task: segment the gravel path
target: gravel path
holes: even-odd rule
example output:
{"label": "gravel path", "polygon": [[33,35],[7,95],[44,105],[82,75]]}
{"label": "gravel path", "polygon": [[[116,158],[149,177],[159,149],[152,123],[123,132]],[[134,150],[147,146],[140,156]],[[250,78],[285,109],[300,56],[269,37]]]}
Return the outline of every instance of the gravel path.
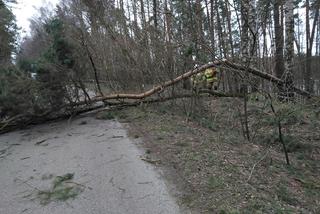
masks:
{"label": "gravel path", "polygon": [[[127,136],[126,131],[119,122],[99,120],[89,117],[83,117],[72,121],[72,123],[64,122],[59,122],[33,127],[29,129],[10,133],[0,136],[0,214],[97,214],[174,214],[182,213],[175,201],[170,195],[167,186],[158,171],[150,164],[143,161],[139,158],[142,154],[135,144]],[[72,182],[84,190],[76,198],[65,201],[53,201],[43,206],[38,196],[39,191],[50,189],[54,178],[67,173],[75,173]]]}

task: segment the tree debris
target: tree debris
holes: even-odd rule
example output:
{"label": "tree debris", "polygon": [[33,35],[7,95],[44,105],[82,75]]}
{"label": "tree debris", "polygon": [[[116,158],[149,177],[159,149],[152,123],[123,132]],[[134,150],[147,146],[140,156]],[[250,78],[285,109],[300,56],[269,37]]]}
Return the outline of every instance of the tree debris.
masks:
{"label": "tree debris", "polygon": [[151,164],[156,164],[154,165],[161,164],[161,160],[159,159],[152,159],[149,157],[148,156],[144,157],[141,156],[140,159]]}
{"label": "tree debris", "polygon": [[44,139],[42,140],[41,140],[35,143],[36,146],[37,144],[37,146],[42,144],[48,140],[49,139]]}

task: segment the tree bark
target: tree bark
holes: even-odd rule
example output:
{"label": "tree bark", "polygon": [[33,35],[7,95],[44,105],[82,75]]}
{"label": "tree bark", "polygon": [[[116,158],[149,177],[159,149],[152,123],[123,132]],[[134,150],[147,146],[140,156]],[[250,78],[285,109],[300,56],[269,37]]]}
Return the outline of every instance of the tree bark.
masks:
{"label": "tree bark", "polygon": [[275,41],[275,49],[276,47],[275,54],[275,73],[276,77],[281,78],[282,78],[284,71],[283,49],[284,47],[283,30],[283,26],[280,20],[280,7],[282,3],[282,0],[275,0],[274,5],[274,21]]}
{"label": "tree bark", "polygon": [[158,23],[157,8],[157,0],[153,0],[153,14],[154,26],[156,30],[158,27]]}
{"label": "tree bark", "polygon": [[310,17],[309,19],[310,13],[310,5],[309,0],[306,0],[306,40],[306,55],[305,72],[304,76],[305,80],[305,86],[306,90],[310,93],[312,93],[313,89],[312,85],[311,63],[310,63],[312,52],[312,46],[310,43]]}
{"label": "tree bark", "polygon": [[225,41],[223,35],[223,31],[222,26],[220,13],[219,11],[218,0],[215,0],[216,20],[217,18],[217,28],[219,40],[221,45],[220,46],[220,58],[226,58],[226,48]]}
{"label": "tree bark", "polygon": [[215,35],[214,24],[215,26],[214,19],[214,0],[210,0],[210,16],[211,14],[210,19],[211,24],[210,27],[210,37],[211,41],[212,55],[212,60],[215,60],[216,53],[215,48]]}
{"label": "tree bark", "polygon": [[229,8],[229,5],[227,1],[225,1],[225,6],[227,15],[226,19],[227,18],[228,35],[229,42],[231,55],[232,59],[234,58],[234,48],[232,35],[233,35],[232,31],[231,20],[231,12]]}
{"label": "tree bark", "polygon": [[313,44],[315,35],[317,20],[318,22],[320,1],[318,0],[314,3],[315,11],[314,19],[312,28],[310,33],[310,17],[309,19],[310,13],[310,4],[309,0],[306,0],[306,61],[305,76],[304,74],[305,79],[305,83],[306,89],[309,93],[313,93],[314,91],[314,87],[313,89],[314,83],[312,77],[311,65],[312,59],[312,54]]}
{"label": "tree bark", "polygon": [[285,66],[285,74],[283,78],[284,84],[285,82],[283,92],[285,92],[284,97],[282,97],[286,100],[290,100],[294,97],[293,84],[293,68],[294,46],[294,15],[293,11],[294,9],[294,5],[293,0],[286,0],[285,5],[285,26],[286,36],[285,61],[286,61]]}

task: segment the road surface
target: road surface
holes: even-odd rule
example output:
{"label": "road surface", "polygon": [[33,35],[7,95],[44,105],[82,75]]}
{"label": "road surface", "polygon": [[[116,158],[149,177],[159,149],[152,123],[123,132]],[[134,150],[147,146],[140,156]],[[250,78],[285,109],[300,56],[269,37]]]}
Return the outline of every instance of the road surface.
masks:
{"label": "road surface", "polygon": [[[91,117],[83,117],[71,121],[57,122],[33,127],[26,130],[17,131],[0,136],[0,214],[127,214],[170,214],[187,213],[180,209],[175,200],[169,193],[168,187],[159,172],[154,166],[141,160],[142,151],[127,137],[126,131],[118,121],[97,120]],[[74,173],[73,183],[82,187],[82,192],[73,199],[65,201],[50,201],[45,205],[41,204],[41,200],[38,196],[39,191],[50,189],[55,176],[61,176],[68,173]]]}

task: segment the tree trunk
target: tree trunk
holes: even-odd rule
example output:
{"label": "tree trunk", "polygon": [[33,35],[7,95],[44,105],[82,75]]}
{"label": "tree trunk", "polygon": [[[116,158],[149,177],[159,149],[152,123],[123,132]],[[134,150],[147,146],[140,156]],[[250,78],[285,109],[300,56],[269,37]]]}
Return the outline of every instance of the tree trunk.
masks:
{"label": "tree trunk", "polygon": [[210,16],[211,14],[210,21],[211,21],[210,30],[211,47],[212,49],[212,60],[214,60],[216,56],[214,55],[216,54],[215,51],[215,35],[214,24],[215,26],[214,19],[214,0],[210,0]]}
{"label": "tree trunk", "polygon": [[312,77],[311,65],[312,59],[312,51],[316,28],[316,24],[318,20],[319,14],[319,9],[320,1],[315,2],[315,13],[312,28],[310,32],[310,17],[309,19],[310,13],[310,4],[309,0],[306,0],[306,68],[304,78],[305,76],[305,83],[306,89],[309,93],[313,93],[314,91],[314,87],[313,89],[314,83]]}
{"label": "tree trunk", "polygon": [[281,0],[275,0],[274,5],[274,21],[275,41],[275,49],[276,47],[275,54],[275,73],[276,77],[281,78],[282,78],[284,71],[283,49],[284,44],[283,33],[283,26],[280,20],[280,6],[282,2]]}
{"label": "tree trunk", "polygon": [[154,26],[156,30],[158,27],[158,23],[157,8],[157,0],[153,0],[153,12]]}
{"label": "tree trunk", "polygon": [[226,0],[225,3],[225,5],[227,17],[226,16],[227,20],[228,34],[229,46],[230,44],[231,57],[234,58],[234,48],[232,35],[233,35],[232,31],[231,20],[231,12],[229,8],[229,5]]}
{"label": "tree trunk", "polygon": [[203,13],[202,8],[201,1],[203,0],[196,0],[195,5],[195,12],[196,34],[197,41],[199,45],[199,48],[200,54],[198,56],[198,60],[201,62],[203,62],[204,61],[203,54],[200,53],[204,53],[203,52],[204,48],[206,44],[206,42],[204,38],[204,34],[202,24],[203,23],[202,16]]}
{"label": "tree trunk", "polygon": [[309,0],[306,0],[306,40],[306,53],[305,72],[304,77],[305,82],[305,86],[306,90],[310,93],[312,93],[313,89],[311,69],[311,63],[310,63],[312,52],[311,53],[312,46],[310,43],[310,7]]}
{"label": "tree trunk", "polygon": [[226,48],[225,41],[223,36],[223,32],[221,20],[218,3],[218,0],[215,0],[216,17],[217,21],[217,27],[219,40],[221,45],[220,46],[220,56],[221,58],[225,58],[226,56]]}
{"label": "tree trunk", "polygon": [[248,69],[250,65],[249,50],[249,20],[250,22],[249,17],[250,0],[243,0],[241,3],[241,26],[242,30],[241,37],[241,60],[242,62],[245,66],[245,79],[243,79],[243,81],[241,85],[241,92],[243,93],[244,97],[243,99],[244,103],[244,123],[243,125],[245,129],[245,133],[244,134],[246,137],[248,141],[250,141],[250,137],[247,107],[247,101],[249,74],[248,70],[247,72],[247,67]]}
{"label": "tree trunk", "polygon": [[285,100],[292,100],[294,96],[293,85],[293,68],[294,46],[294,15],[293,11],[294,9],[294,5],[293,0],[286,0],[285,5],[285,28],[286,34],[285,42],[286,40],[285,49],[285,74],[283,80],[285,82],[284,86],[284,90],[285,94],[284,95]]}
{"label": "tree trunk", "polygon": [[[316,56],[320,56],[320,16],[318,16],[317,24],[317,28],[316,43]],[[320,10],[319,8],[318,10]]]}
{"label": "tree trunk", "polygon": [[[318,18],[318,24],[317,39],[317,46],[318,48],[317,47],[318,53],[317,51],[318,54],[316,55],[320,56],[320,15]],[[319,8],[318,10],[320,10]]]}

